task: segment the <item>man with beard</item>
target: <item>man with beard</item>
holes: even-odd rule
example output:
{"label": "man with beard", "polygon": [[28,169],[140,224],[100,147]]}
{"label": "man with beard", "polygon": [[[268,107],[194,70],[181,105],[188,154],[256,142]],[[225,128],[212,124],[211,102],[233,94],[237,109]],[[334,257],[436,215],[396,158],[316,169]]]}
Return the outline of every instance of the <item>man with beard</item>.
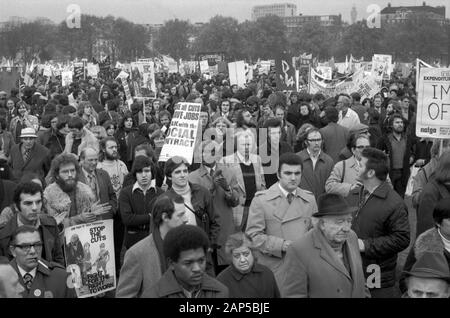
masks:
{"label": "man with beard", "polygon": [[55,182],[51,183],[44,191],[44,196],[47,213],[55,218],[58,224],[61,228],[74,225],[93,222],[97,220],[97,215],[101,215],[109,211],[108,204],[100,204],[95,202],[95,197],[90,187],[83,183],[78,181],[80,174],[82,173],[76,155],[69,153],[62,153],[53,159],[50,173]]}
{"label": "man with beard", "polygon": [[409,247],[410,233],[407,208],[402,198],[391,188],[386,180],[388,173],[388,157],[380,150],[368,147],[361,152],[359,180],[363,185],[360,191],[358,209],[353,220],[352,229],[358,236],[358,243],[362,258],[364,272],[367,277],[372,275],[377,267],[381,275],[378,283],[369,279],[368,283],[372,298],[394,298],[394,287],[396,280],[395,276],[398,253]]}
{"label": "man with beard", "polygon": [[88,185],[91,189],[95,197],[95,201],[103,205],[108,212],[102,215],[100,219],[111,219],[117,210],[117,198],[115,193],[109,176],[107,172],[101,169],[97,169],[98,157],[99,155],[96,149],[90,148],[84,148],[80,154],[80,163],[82,168],[82,172],[79,176],[79,181]]}
{"label": "man with beard", "polygon": [[[129,173],[125,163],[119,159],[118,147],[117,142],[114,137],[107,137],[101,140],[100,145],[101,157],[100,161],[97,165],[98,169],[106,171],[112,184],[112,187],[118,200],[119,194],[123,186],[125,176]],[[120,255],[122,248],[124,233],[124,225],[122,221],[120,213],[114,213],[114,240],[115,252],[116,270],[119,274],[120,266]]]}
{"label": "man with beard", "polygon": [[415,143],[412,136],[405,134],[404,127],[404,118],[399,114],[394,114],[391,119],[390,125],[392,128],[392,132],[385,136],[381,139],[377,148],[385,152],[389,155],[390,163],[389,175],[395,191],[403,198],[406,190],[406,188],[410,174],[410,165],[414,163],[415,147]]}

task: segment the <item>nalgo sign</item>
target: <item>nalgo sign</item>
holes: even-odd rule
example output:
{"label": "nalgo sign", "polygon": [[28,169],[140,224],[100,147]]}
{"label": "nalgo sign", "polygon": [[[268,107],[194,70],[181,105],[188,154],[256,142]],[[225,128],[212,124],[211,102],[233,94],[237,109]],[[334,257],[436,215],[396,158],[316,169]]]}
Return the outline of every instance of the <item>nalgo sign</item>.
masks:
{"label": "nalgo sign", "polygon": [[424,68],[420,70],[418,89],[417,119],[416,126],[416,134],[418,137],[439,138],[450,138],[450,69],[436,68]]}

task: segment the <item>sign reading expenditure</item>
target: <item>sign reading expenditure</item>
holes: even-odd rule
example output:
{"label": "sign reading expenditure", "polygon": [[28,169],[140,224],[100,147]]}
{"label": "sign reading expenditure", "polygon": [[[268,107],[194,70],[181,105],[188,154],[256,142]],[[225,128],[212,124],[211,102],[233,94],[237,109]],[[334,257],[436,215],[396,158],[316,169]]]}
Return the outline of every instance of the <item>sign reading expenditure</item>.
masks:
{"label": "sign reading expenditure", "polygon": [[418,92],[417,118],[416,127],[416,134],[418,137],[439,138],[450,138],[450,69],[436,68],[422,68],[419,75]]}
{"label": "sign reading expenditure", "polygon": [[167,132],[164,144],[161,151],[159,161],[166,161],[176,155],[184,157],[192,165],[194,148],[199,126],[201,104],[195,103],[177,103],[174,108],[174,112],[170,126]]}

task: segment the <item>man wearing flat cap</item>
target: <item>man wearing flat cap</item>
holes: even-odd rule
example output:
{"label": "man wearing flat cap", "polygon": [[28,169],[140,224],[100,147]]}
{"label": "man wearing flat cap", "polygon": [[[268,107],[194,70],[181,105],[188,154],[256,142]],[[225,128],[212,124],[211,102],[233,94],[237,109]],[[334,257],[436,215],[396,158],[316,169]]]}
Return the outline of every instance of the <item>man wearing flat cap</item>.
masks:
{"label": "man wearing flat cap", "polygon": [[371,297],[365,285],[365,280],[362,266],[362,262],[358,247],[357,235],[351,229],[352,215],[357,208],[349,206],[343,197],[338,194],[327,193],[321,195],[318,199],[318,212],[312,215],[319,219],[314,228],[302,238],[296,241],[288,248],[284,266],[284,275],[280,289],[282,297],[297,298],[358,298]]}
{"label": "man wearing flat cap", "polygon": [[34,128],[28,127],[21,130],[20,143],[15,145],[11,150],[10,159],[10,164],[12,168],[14,177],[15,180],[19,180],[25,172],[30,172],[37,173],[41,179],[44,179],[49,170],[50,166],[49,150],[36,142],[37,136]]}
{"label": "man wearing flat cap", "polygon": [[407,275],[406,282],[408,288],[406,295],[402,296],[405,298],[450,298],[450,272],[448,263],[443,253],[433,252],[425,252],[414,265],[410,271],[404,272]]}

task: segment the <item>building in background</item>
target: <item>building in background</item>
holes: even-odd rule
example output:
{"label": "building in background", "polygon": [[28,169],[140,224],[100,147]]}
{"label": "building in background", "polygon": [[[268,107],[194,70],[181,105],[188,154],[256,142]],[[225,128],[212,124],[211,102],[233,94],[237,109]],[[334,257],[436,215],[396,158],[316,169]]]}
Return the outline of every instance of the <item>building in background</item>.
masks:
{"label": "building in background", "polygon": [[382,27],[390,24],[403,23],[419,15],[424,15],[429,18],[435,20],[440,24],[443,25],[446,23],[445,14],[446,9],[445,6],[440,6],[434,7],[426,5],[426,2],[423,2],[422,6],[401,6],[395,7],[391,6],[391,3],[381,11],[381,25]]}
{"label": "building in background", "polygon": [[322,26],[327,27],[337,27],[342,25],[342,18],[341,14],[337,15],[325,15],[309,16],[305,16],[300,14],[299,16],[285,17],[282,18],[284,24],[287,28],[287,32],[290,33],[295,32],[296,29],[304,24],[314,22],[318,23]]}
{"label": "building in background", "polygon": [[290,3],[282,3],[278,4],[275,4],[255,6],[252,9],[252,20],[254,21],[262,17],[269,15],[275,15],[281,17],[294,17],[297,13],[297,5]]}
{"label": "building in background", "polygon": [[357,20],[357,11],[355,5],[353,5],[350,15],[351,17],[351,24],[355,24]]}

